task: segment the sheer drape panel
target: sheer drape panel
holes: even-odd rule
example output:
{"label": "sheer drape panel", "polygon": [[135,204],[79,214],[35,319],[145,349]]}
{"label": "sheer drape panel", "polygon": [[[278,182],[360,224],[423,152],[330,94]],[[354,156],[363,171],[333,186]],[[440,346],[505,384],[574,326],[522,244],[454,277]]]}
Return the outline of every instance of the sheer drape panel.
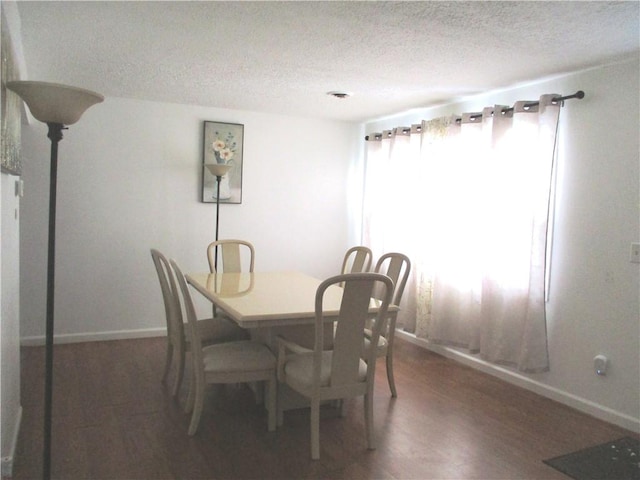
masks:
{"label": "sheer drape panel", "polygon": [[526,102],[517,102],[511,113],[504,113],[504,107],[495,107],[490,154],[487,164],[489,185],[492,194],[489,198],[490,213],[487,217],[490,223],[485,235],[486,262],[483,267],[482,290],[482,326],[480,338],[480,350],[482,357],[490,361],[511,365],[528,372],[544,371],[548,369],[545,306],[545,276],[548,224],[551,193],[551,183],[557,126],[560,106],[550,103],[554,95],[545,95],[540,100],[539,105],[528,107]]}
{"label": "sheer drape panel", "polygon": [[[367,159],[365,179],[363,236],[363,243],[371,248],[374,258],[378,258],[384,253],[395,251],[404,253],[410,257],[415,250],[416,238],[415,230],[421,225],[416,221],[420,212],[416,207],[421,189],[421,178],[416,174],[419,167],[420,137],[417,124],[411,127],[402,127],[382,133],[382,139],[367,142]],[[398,327],[404,325],[413,330],[415,325],[416,293],[413,271],[405,290],[402,308],[397,320]]]}
{"label": "sheer drape panel", "polygon": [[456,140],[460,132],[460,127],[456,120],[460,117],[451,116],[421,122],[421,147],[419,157],[420,168],[418,172],[422,185],[421,195],[418,200],[416,208],[419,213],[415,218],[419,225],[417,243],[421,247],[416,249],[412,258],[415,266],[417,297],[415,334],[420,337],[428,339],[430,330],[434,304],[433,289],[436,282],[438,269],[438,259],[447,243],[448,232],[443,232],[443,235],[433,235],[437,231],[442,229],[441,225],[447,222],[447,203],[454,194],[450,188],[456,189],[457,181],[450,187],[441,182],[447,177],[446,172],[456,174],[446,163],[447,159],[453,157],[458,146]]}
{"label": "sheer drape panel", "polygon": [[387,206],[384,185],[391,180],[384,171],[388,170],[390,142],[382,140],[367,142],[367,161],[365,175],[364,205],[363,210],[364,214],[363,231],[363,243],[373,250],[375,259],[384,242],[384,221],[386,217]]}
{"label": "sheer drape panel", "polygon": [[[394,179],[391,172],[408,172],[397,193],[407,203],[400,204],[386,197],[384,209],[370,199],[367,214],[367,227],[386,226],[380,229],[366,228],[371,244],[385,248],[388,244],[401,245],[410,256],[415,266],[412,289],[415,294],[415,334],[432,342],[463,347],[490,361],[513,366],[523,371],[545,371],[548,367],[545,309],[545,268],[553,159],[560,105],[551,103],[554,95],[544,95],[537,105],[519,101],[513,108],[496,106],[477,113],[422,122],[421,135],[397,136],[378,142],[369,142],[367,166],[368,172],[366,189],[371,196],[384,190],[376,175],[382,165],[386,180]],[[414,322],[406,319],[404,328],[411,328]],[[396,217],[389,224],[384,221],[394,213]]]}

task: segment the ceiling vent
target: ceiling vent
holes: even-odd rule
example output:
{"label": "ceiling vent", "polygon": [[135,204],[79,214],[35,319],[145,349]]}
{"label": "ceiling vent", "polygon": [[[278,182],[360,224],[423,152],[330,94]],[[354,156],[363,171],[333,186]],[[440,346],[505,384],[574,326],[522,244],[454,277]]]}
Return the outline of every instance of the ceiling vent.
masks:
{"label": "ceiling vent", "polygon": [[347,92],[337,91],[330,91],[326,94],[336,98],[343,99],[350,97],[352,94]]}

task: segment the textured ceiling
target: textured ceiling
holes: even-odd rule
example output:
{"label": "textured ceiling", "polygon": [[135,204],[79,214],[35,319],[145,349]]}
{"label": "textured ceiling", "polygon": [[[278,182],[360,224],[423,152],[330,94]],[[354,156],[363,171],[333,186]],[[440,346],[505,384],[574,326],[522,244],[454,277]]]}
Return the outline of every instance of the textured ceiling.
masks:
{"label": "textured ceiling", "polygon": [[[113,96],[332,119],[358,122],[493,89],[512,86],[535,79],[623,59],[640,52],[640,2],[618,2],[480,2],[180,2],[78,2],[18,2],[28,79],[75,85]],[[340,100],[325,94],[333,90],[352,92],[352,98]]]}

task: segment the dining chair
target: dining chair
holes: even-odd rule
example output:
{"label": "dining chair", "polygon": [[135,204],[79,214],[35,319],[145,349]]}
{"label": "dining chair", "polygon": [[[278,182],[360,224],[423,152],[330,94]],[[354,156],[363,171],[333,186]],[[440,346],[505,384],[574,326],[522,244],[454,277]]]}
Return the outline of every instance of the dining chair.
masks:
{"label": "dining chair", "polygon": [[221,251],[222,271],[231,273],[238,272],[242,272],[242,259],[248,256],[249,264],[249,272],[254,272],[255,252],[254,246],[249,241],[234,239],[225,239],[215,241],[209,244],[207,248],[207,256],[211,273],[216,273],[216,247],[219,247]]}
{"label": "dining chair", "polygon": [[[248,257],[249,267],[249,272],[254,272],[255,254],[255,250],[253,245],[249,241],[234,239],[224,239],[215,241],[209,244],[207,248],[207,256],[211,274],[216,272],[216,263],[217,247],[221,250],[222,264],[222,272],[237,273],[242,272],[242,259]],[[214,316],[219,314],[217,306],[213,305],[212,311]],[[227,315],[223,312],[220,312],[221,315]]]}
{"label": "dining chair", "polygon": [[[393,294],[393,281],[386,276],[376,273],[351,273],[334,276],[323,281],[317,289],[315,299],[315,338],[313,350],[307,349],[280,336],[276,337],[278,346],[278,380],[310,400],[311,459],[319,459],[319,421],[320,403],[327,400],[341,400],[352,397],[363,396],[365,403],[365,421],[368,449],[375,449],[375,438],[373,428],[373,396],[376,360],[376,352],[372,349],[362,358],[364,352],[363,337],[374,287],[381,285],[384,293],[378,312],[378,319],[384,319]],[[341,305],[335,327],[332,347],[327,350],[323,342],[325,324],[323,308],[323,300],[328,288],[335,288],[342,284],[343,288]],[[378,341],[382,321],[375,321],[371,334],[372,341]],[[278,425],[283,423],[282,405],[278,404]],[[332,328],[329,322],[326,327]]]}
{"label": "dining chair", "polygon": [[365,246],[355,246],[348,249],[344,257],[341,272],[342,274],[353,273],[368,272],[371,266],[373,257],[371,249]]}
{"label": "dining chair", "polygon": [[[178,293],[171,267],[168,259],[158,249],[151,249],[151,254],[159,280],[164,304],[167,333],[167,345],[165,366],[161,382],[166,383],[167,378],[173,362],[174,352],[177,357],[177,369],[172,391],[173,397],[177,395],[183,379],[185,359],[186,352],[190,350],[190,338],[185,333],[183,318],[179,303]],[[227,319],[220,317],[201,319],[196,322],[203,343],[207,344],[246,339],[248,335],[247,331],[239,327]]]}
{"label": "dining chair", "polygon": [[205,389],[208,384],[216,384],[262,382],[266,383],[266,404],[268,415],[268,430],[273,432],[276,428],[276,393],[277,389],[276,368],[276,358],[266,345],[257,341],[245,340],[213,344],[207,346],[203,345],[191,294],[184,275],[175,261],[171,260],[172,267],[180,288],[182,300],[181,305],[184,309],[188,322],[191,341],[191,355],[195,388],[193,397],[192,414],[188,430],[189,436],[193,436],[198,428],[203,408]]}
{"label": "dining chair", "polygon": [[[399,307],[406,284],[410,273],[411,265],[410,259],[402,253],[391,252],[383,255],[379,258],[373,272],[384,274],[391,278],[394,284],[394,289],[391,303]],[[386,369],[388,382],[391,392],[393,398],[397,397],[397,392],[393,372],[393,351],[396,323],[396,313],[383,319],[383,323],[376,347],[377,357],[386,357]],[[365,345],[367,350],[372,343],[374,344],[371,329],[365,329]]]}

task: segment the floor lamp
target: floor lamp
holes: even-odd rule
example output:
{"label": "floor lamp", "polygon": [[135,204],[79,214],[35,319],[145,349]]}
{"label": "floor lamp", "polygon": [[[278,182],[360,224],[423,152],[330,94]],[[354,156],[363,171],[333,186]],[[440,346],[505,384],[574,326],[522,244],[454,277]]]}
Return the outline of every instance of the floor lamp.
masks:
{"label": "floor lamp", "polygon": [[58,142],[63,138],[62,131],[68,125],[76,123],[87,108],[104,100],[102,95],[79,88],[44,82],[22,81],[7,82],[7,88],[18,94],[28,106],[33,116],[38,120],[48,125],[48,137],[51,141],[49,211],[47,285],[46,328],[45,383],[44,438],[43,461],[43,479],[50,479],[51,465],[51,436],[53,369],[54,300],[55,266],[55,232],[57,165]]}
{"label": "floor lamp", "polygon": [[[205,164],[205,166],[209,171],[212,175],[216,176],[217,187],[216,200],[216,222],[215,241],[218,242],[219,222],[219,215],[220,193],[220,185],[222,177],[231,169],[231,165],[215,163],[216,164]],[[218,255],[218,247],[216,244],[215,251],[214,268],[216,272],[218,271],[217,267]]]}

